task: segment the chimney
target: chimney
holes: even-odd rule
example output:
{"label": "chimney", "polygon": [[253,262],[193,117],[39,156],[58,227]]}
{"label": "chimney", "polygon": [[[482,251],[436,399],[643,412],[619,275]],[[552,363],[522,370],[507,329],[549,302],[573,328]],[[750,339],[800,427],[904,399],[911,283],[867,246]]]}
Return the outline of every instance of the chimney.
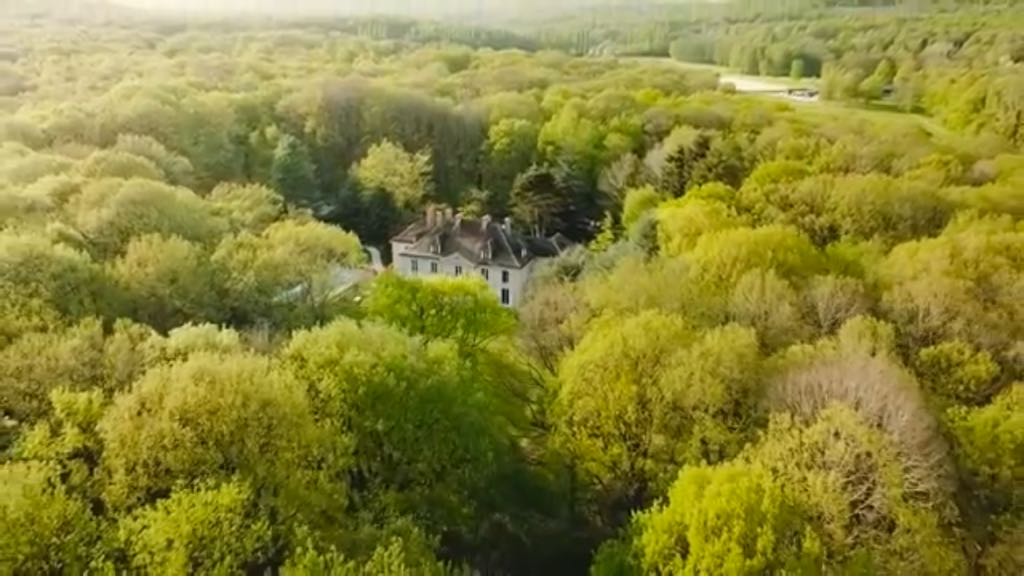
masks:
{"label": "chimney", "polygon": [[505,217],[503,223],[503,228],[506,234],[513,232],[512,231],[512,221],[511,217]]}
{"label": "chimney", "polygon": [[443,224],[447,224],[453,221],[453,209],[447,206],[444,210],[444,217]]}
{"label": "chimney", "polygon": [[492,220],[491,216],[488,214],[481,217],[481,231],[485,234],[487,233]]}
{"label": "chimney", "polygon": [[455,214],[454,219],[454,225],[453,230],[458,231],[462,225],[463,216],[461,212]]}
{"label": "chimney", "polygon": [[425,224],[428,229],[435,227],[435,207],[432,205],[428,205],[425,210]]}

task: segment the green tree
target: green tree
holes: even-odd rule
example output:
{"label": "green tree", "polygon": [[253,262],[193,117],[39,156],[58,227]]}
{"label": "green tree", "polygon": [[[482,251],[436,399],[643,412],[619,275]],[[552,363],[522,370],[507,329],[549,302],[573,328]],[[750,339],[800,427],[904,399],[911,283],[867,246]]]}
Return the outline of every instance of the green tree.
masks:
{"label": "green tree", "polygon": [[102,454],[102,443],[97,431],[97,426],[107,406],[107,401],[102,390],[95,388],[85,392],[75,392],[65,389],[54,389],[49,396],[53,413],[47,418],[37,422],[21,436],[13,452],[18,457],[44,466],[56,478],[60,479],[59,489],[80,500],[88,506],[97,508],[101,500],[101,481],[97,470]]}
{"label": "green tree", "polygon": [[755,228],[731,228],[704,235],[700,237],[690,255],[696,273],[703,281],[713,286],[736,283],[747,271],[755,268],[774,269],[779,277],[792,282],[802,280],[822,270],[823,262],[821,256],[805,236],[791,227],[779,226]]}
{"label": "green tree", "polygon": [[153,574],[218,574],[222,575],[243,574],[265,567],[272,550],[271,533],[268,520],[260,515],[254,500],[253,492],[243,483],[235,481],[216,486],[174,491],[169,497],[151,506],[138,510],[120,522],[118,531],[127,553],[132,571]]}
{"label": "green tree", "polygon": [[559,440],[576,472],[586,483],[602,487],[594,496],[600,515],[612,520],[648,503],[665,482],[666,469],[672,470],[674,430],[670,428],[672,407],[660,380],[663,371],[672,361],[671,353],[690,344],[694,338],[682,318],[651,312],[624,319],[606,318],[590,329],[573,351],[566,356],[559,368],[559,388],[555,416]]}
{"label": "green tree", "polygon": [[150,160],[160,171],[170,184],[188,187],[192,185],[194,180],[194,169],[191,162],[186,158],[169,150],[161,143],[152,137],[127,134],[120,134],[113,150],[127,153]]}
{"label": "green tree", "polygon": [[208,353],[231,354],[246,352],[249,348],[236,330],[209,324],[194,324],[190,323],[169,330],[166,337],[155,335],[146,341],[143,348],[147,356],[156,362],[176,362],[187,359],[194,354],[204,352]]}
{"label": "green tree", "polygon": [[[269,360],[252,355],[199,353],[180,363],[153,368],[128,391],[118,395],[98,426],[105,447],[102,466],[108,479],[104,492],[106,501],[116,510],[146,505],[182,487],[197,487],[204,482],[224,482],[237,479],[247,483],[260,510],[281,520],[316,522],[324,507],[337,512],[339,503],[344,503],[345,484],[339,480],[347,465],[346,439],[320,429],[314,421],[310,403],[301,384]],[[273,526],[274,531],[287,531],[288,526]]]}
{"label": "green tree", "polygon": [[592,251],[597,252],[604,252],[616,242],[617,230],[616,223],[614,217],[611,213],[606,213],[601,222],[600,228],[595,237],[589,244],[587,248]]}
{"label": "green tree", "polygon": [[12,337],[20,332],[15,326],[28,319],[21,314],[39,316],[37,321],[28,322],[28,327],[53,318],[55,313],[73,320],[106,311],[109,305],[108,294],[99,269],[88,255],[36,232],[0,231],[0,298],[15,316],[4,316],[8,328],[4,332]]}
{"label": "green tree", "polygon": [[190,321],[215,321],[219,319],[217,276],[210,262],[210,255],[199,246],[177,237],[166,238],[158,235],[149,235],[136,238],[130,242],[122,256],[112,263],[109,274],[127,298],[127,307],[132,317],[161,331],[165,331]]}
{"label": "green tree", "polygon": [[774,272],[755,269],[743,275],[738,281],[732,292],[729,303],[729,312],[732,320],[741,324],[755,328],[766,349],[774,350],[795,342],[801,341],[808,331],[802,316],[797,294],[788,282],[778,277]]}
{"label": "green tree", "polygon": [[315,542],[312,538],[295,549],[282,567],[282,575],[399,575],[443,575],[456,574],[451,567],[437,559],[435,552],[436,544],[408,522],[399,522],[382,529],[361,529],[358,540],[372,543],[372,548],[366,547],[350,552],[341,551],[335,546]]}
{"label": "green tree", "polygon": [[84,186],[82,193],[74,198],[70,207],[73,217],[73,223],[84,239],[97,255],[108,257],[120,254],[133,238],[146,234],[161,234],[165,236],[178,236],[187,240],[207,244],[216,242],[226,229],[225,223],[213,213],[210,206],[190,190],[143,179],[119,180],[103,179]]}
{"label": "green tree", "polygon": [[316,180],[315,168],[306,145],[296,137],[286,134],[281,137],[273,154],[270,176],[271,183],[277,192],[287,201],[294,204],[306,206],[313,204],[319,197],[319,192]]}
{"label": "green tree", "polygon": [[215,212],[229,223],[232,229],[237,231],[244,230],[257,234],[281,218],[285,211],[284,199],[274,191],[261,185],[243,185],[222,183],[211,191],[208,200]]}
{"label": "green tree", "polygon": [[987,351],[977,351],[970,345],[961,341],[949,341],[917,351],[914,367],[926,390],[940,398],[964,404],[971,404],[983,399],[992,388],[993,382],[999,375],[1000,367]]}
{"label": "green tree", "polygon": [[509,474],[514,454],[508,412],[485,367],[468,365],[451,344],[407,335],[397,329],[373,323],[358,324],[350,320],[339,320],[324,327],[297,333],[283,352],[286,368],[307,387],[317,419],[338,436],[352,441],[353,465],[348,474],[354,503],[365,511],[389,515],[410,515],[433,532],[455,538],[467,546],[475,543],[491,506],[508,515],[507,505],[490,500],[492,496],[505,494],[500,474]]}
{"label": "green tree", "polygon": [[868,313],[872,305],[868,289],[864,283],[858,279],[845,276],[829,275],[820,275],[812,278],[804,294],[804,298],[811,322],[820,334],[825,335],[831,334],[848,320]]}
{"label": "green tree", "polygon": [[1022,505],[1022,463],[1021,456],[1024,452],[1024,424],[1022,420],[1024,401],[1024,385],[1016,382],[994,398],[990,404],[980,407],[954,407],[946,412],[946,421],[954,441],[954,454],[964,477],[962,491],[967,505],[967,524],[971,540],[980,550],[976,562],[979,569],[993,574],[1018,571],[1023,565],[1019,546],[1020,540]]}
{"label": "green tree", "polygon": [[496,194],[496,198],[487,209],[499,214],[506,212],[510,193],[517,176],[529,168],[535,160],[539,130],[535,124],[527,120],[516,118],[505,118],[494,124],[488,130],[487,155],[484,171],[484,185]]}
{"label": "green tree", "polygon": [[951,206],[931,186],[899,180],[875,174],[861,176],[853,176],[837,179],[831,191],[829,202],[840,232],[848,237],[869,239],[878,238],[896,242],[934,235],[945,226],[951,214]]}
{"label": "green tree", "polygon": [[570,195],[554,170],[549,167],[533,166],[516,177],[510,197],[510,208],[516,221],[529,227],[531,233],[537,236],[545,235],[565,227],[566,212],[572,202]]}
{"label": "green tree", "polygon": [[670,256],[682,256],[695,248],[699,239],[705,234],[740,227],[743,221],[730,207],[718,201],[687,197],[663,203],[657,210],[657,224],[658,244],[663,254]]}
{"label": "green tree", "polygon": [[162,171],[149,159],[126,152],[118,152],[98,151],[82,162],[78,171],[83,175],[90,178],[120,178],[127,179],[136,178],[163,181],[165,177]]}
{"label": "green tree", "polygon": [[859,95],[866,100],[875,100],[881,98],[883,92],[886,88],[891,86],[897,72],[896,67],[892,60],[884,57],[878,64],[873,73],[858,86]]}
{"label": "green tree", "polygon": [[626,191],[623,205],[621,221],[623,229],[629,230],[646,212],[655,208],[662,201],[662,196],[650,186],[633,188]]}
{"label": "green tree", "polygon": [[542,159],[551,164],[560,164],[589,177],[596,178],[596,170],[605,135],[599,126],[585,115],[583,102],[578,99],[565,103],[541,128],[538,137],[538,150]]}
{"label": "green tree", "polygon": [[104,342],[102,325],[94,319],[88,319],[77,325],[59,330],[25,334],[0,351],[0,358],[5,369],[0,375],[0,397],[4,415],[21,423],[32,423],[46,416],[50,410],[50,392],[59,388],[81,391],[92,389],[102,389],[107,387],[104,368]]}
{"label": "green tree", "polygon": [[924,90],[924,80],[917,64],[913,59],[909,59],[900,65],[893,80],[894,88],[894,97],[901,110],[908,112],[913,112],[919,107]]}
{"label": "green tree", "polygon": [[364,158],[352,168],[352,172],[364,189],[385,191],[392,196],[396,205],[407,210],[417,210],[426,198],[432,196],[431,163],[431,154],[424,151],[413,154],[386,139],[370,147]]}
{"label": "green tree", "polygon": [[515,327],[515,316],[507,309],[502,307],[492,292],[481,279],[449,278],[409,279],[389,274],[376,279],[363,307],[368,315],[399,328],[410,334],[422,336],[425,340],[450,339],[464,351],[470,352],[478,350],[497,338],[511,334]]}
{"label": "green tree", "polygon": [[1024,305],[1012,288],[1021,276],[1024,235],[1004,218],[954,221],[939,237],[912,241],[895,247],[881,264],[879,271],[883,289],[882,302],[884,310],[899,326],[906,341],[917,349],[949,340],[961,340],[994,353],[1004,350],[1022,336],[1018,328],[1024,325],[1015,320],[1024,318]]}
{"label": "green tree", "polygon": [[0,302],[0,347],[6,346],[22,335],[35,332],[44,332],[61,324],[59,311],[39,299],[15,294],[5,289],[5,296]]}
{"label": "green tree", "polygon": [[786,412],[804,419],[812,419],[833,405],[843,405],[855,411],[863,421],[878,429],[890,441],[904,471],[907,490],[936,504],[949,502],[953,478],[947,447],[936,420],[912,375],[895,359],[896,341],[893,326],[870,318],[858,317],[846,322],[835,337],[820,341],[812,347],[796,345],[780,356],[776,370],[767,387],[768,406],[775,411]]}
{"label": "green tree", "polygon": [[261,319],[292,325],[298,325],[325,320],[337,313],[336,304],[361,276],[355,268],[365,260],[358,238],[334,226],[312,221],[284,220],[273,224],[257,235],[245,231],[225,239],[213,254],[213,263],[225,272],[224,285],[227,291],[230,310],[236,322],[251,322]]}
{"label": "green tree", "polygon": [[0,570],[7,574],[82,574],[111,571],[103,562],[105,551],[102,525],[90,510],[88,504],[67,494],[58,483],[54,484],[52,472],[42,465],[30,463],[8,463],[0,466],[0,525],[4,530],[4,537],[0,542]]}
{"label": "green tree", "polygon": [[[920,502],[909,488],[889,442],[866,426],[849,410],[834,407],[804,426],[782,417],[776,419],[763,441],[738,460],[718,466],[685,467],[670,492],[667,503],[637,517],[637,539],[630,551],[644,573],[816,574],[823,572],[957,572],[966,567],[949,529],[928,502]],[[855,514],[865,506],[872,514]]]}
{"label": "green tree", "polygon": [[520,335],[526,349],[550,371],[555,373],[561,356],[572,348],[583,334],[589,312],[577,285],[557,279],[550,282],[533,284],[519,309]]}
{"label": "green tree", "polygon": [[648,154],[648,164],[653,163],[656,167],[655,171],[658,178],[658,189],[668,191],[672,197],[682,197],[692,185],[704,184],[700,182],[694,182],[694,175],[700,164],[706,157],[711,147],[711,138],[706,134],[690,126],[683,125],[674,129],[655,150]]}
{"label": "green tree", "polygon": [[805,61],[801,56],[792,60],[789,72],[790,79],[797,81],[802,80],[806,74],[806,66]]}
{"label": "green tree", "polygon": [[729,463],[712,468],[685,468],[668,494],[668,505],[638,518],[643,530],[637,545],[640,549],[639,572],[653,574],[738,574],[811,573],[819,562],[815,544],[803,542],[809,537],[802,528],[805,515],[781,482],[761,466],[736,463]]}

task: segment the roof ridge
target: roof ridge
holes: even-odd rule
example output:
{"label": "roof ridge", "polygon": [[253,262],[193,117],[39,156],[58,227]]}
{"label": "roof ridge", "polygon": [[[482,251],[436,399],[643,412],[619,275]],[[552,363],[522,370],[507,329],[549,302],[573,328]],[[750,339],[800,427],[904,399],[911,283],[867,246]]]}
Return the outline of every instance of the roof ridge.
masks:
{"label": "roof ridge", "polygon": [[[453,221],[435,222],[433,227],[428,227],[429,220],[421,218],[408,226],[397,236],[392,237],[392,241],[404,244],[415,253],[430,253],[442,258],[457,254],[475,265],[489,264],[522,269],[534,259],[553,256],[562,252],[565,246],[573,243],[558,233],[549,237],[527,235],[511,229],[507,222],[501,223],[485,218],[469,218],[458,221],[459,226]],[[493,243],[490,252],[485,248]]]}
{"label": "roof ridge", "polygon": [[499,236],[517,266],[522,267],[521,259],[516,255],[516,251],[512,247],[507,235],[508,231],[503,227],[505,226],[495,225],[498,229]]}

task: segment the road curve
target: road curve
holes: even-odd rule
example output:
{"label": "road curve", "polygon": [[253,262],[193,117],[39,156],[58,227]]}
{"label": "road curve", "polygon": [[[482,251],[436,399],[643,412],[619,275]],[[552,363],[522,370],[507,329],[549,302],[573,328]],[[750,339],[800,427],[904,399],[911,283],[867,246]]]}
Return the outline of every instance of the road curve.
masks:
{"label": "road curve", "polygon": [[375,247],[369,246],[363,246],[364,249],[370,257],[371,267],[374,271],[379,272],[383,271],[385,268],[382,261],[380,250]]}

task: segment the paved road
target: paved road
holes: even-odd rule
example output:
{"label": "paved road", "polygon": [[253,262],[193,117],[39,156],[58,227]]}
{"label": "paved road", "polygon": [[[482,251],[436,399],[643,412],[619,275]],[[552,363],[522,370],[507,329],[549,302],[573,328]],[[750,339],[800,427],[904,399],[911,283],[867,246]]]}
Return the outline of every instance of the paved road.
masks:
{"label": "paved road", "polygon": [[384,267],[379,249],[371,246],[364,246],[364,249],[370,257],[372,269],[378,272],[384,271]]}
{"label": "paved road", "polygon": [[784,91],[790,88],[786,84],[779,82],[769,80],[757,79],[742,75],[732,74],[720,74],[720,84],[731,84],[736,87],[737,92],[767,92]]}
{"label": "paved road", "polygon": [[726,73],[719,73],[719,85],[732,84],[738,93],[767,94],[801,102],[818,102],[819,98],[816,92],[812,95],[800,94],[790,94],[786,92],[792,87],[792,83],[787,83],[776,79],[755,77]]}
{"label": "paved road", "polygon": [[626,59],[634,62],[649,63],[659,63],[691,70],[713,73],[719,75],[719,85],[732,84],[738,93],[756,93],[769,94],[800,102],[817,102],[819,98],[784,94],[787,89],[797,86],[813,87],[816,83],[809,81],[796,83],[784,78],[763,77],[739,74],[721,66],[685,62],[666,57],[634,57]]}

